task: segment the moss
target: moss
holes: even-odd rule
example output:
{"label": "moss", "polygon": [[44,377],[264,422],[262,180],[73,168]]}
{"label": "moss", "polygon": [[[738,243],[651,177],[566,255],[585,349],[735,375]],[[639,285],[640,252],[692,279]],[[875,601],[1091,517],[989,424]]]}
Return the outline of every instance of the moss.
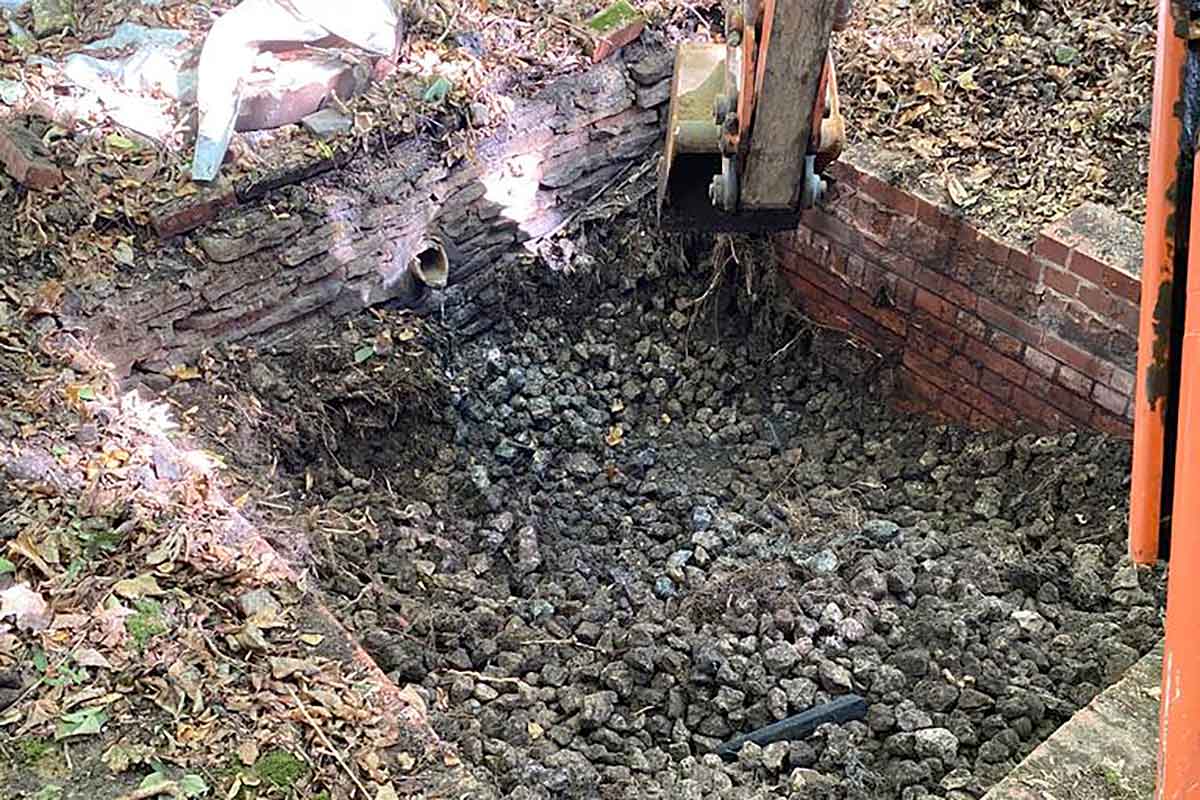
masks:
{"label": "moss", "polygon": [[1110,789],[1116,792],[1124,792],[1124,782],[1119,771],[1109,764],[1104,764],[1097,767],[1098,772]]}
{"label": "moss", "polygon": [[54,751],[54,746],[48,739],[33,737],[27,737],[17,741],[17,748],[22,762],[27,763],[36,763]]}
{"label": "moss", "polygon": [[264,781],[279,789],[289,789],[308,772],[304,763],[288,752],[281,750],[274,750],[262,756],[254,765],[254,772]]}
{"label": "moss", "polygon": [[590,18],[587,27],[597,34],[603,36],[618,30],[633,22],[641,19],[642,15],[626,0],[618,0]]}
{"label": "moss", "polygon": [[150,600],[140,600],[135,603],[136,613],[126,620],[126,628],[139,650],[142,650],[151,639],[167,632],[167,627],[162,616],[161,606],[157,602]]}

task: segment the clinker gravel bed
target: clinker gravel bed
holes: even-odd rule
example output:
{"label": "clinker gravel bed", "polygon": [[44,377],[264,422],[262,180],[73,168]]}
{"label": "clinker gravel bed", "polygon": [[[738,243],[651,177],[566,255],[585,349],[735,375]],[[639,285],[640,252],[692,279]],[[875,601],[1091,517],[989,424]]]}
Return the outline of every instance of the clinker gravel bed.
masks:
{"label": "clinker gravel bed", "polygon": [[[883,374],[847,369],[853,347],[779,309],[772,274],[761,265],[712,283],[708,245],[663,240],[635,224],[611,223],[578,242],[569,274],[533,265],[497,278],[484,332],[466,339],[433,321],[429,342],[445,383],[425,393],[426,406],[370,407],[301,388],[293,352],[261,353],[254,367],[267,410],[336,404],[323,435],[292,426],[279,474],[322,494],[323,510],[309,514],[310,558],[334,608],[396,682],[421,687],[440,735],[456,744],[471,779],[455,796],[479,798],[974,798],[1151,648],[1161,634],[1163,574],[1136,570],[1124,560],[1129,446],[1089,432],[1052,435],[970,432],[894,411],[880,395]],[[822,727],[807,740],[744,748],[736,761],[724,762],[710,751],[729,738],[853,691],[869,703],[866,720]],[[332,513],[362,524],[319,524]]]}

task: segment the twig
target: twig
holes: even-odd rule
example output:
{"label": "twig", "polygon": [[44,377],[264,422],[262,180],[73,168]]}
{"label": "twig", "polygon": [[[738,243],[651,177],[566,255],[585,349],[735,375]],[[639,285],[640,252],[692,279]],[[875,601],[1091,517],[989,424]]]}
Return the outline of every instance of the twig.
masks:
{"label": "twig", "polygon": [[312,717],[296,693],[293,687],[289,685],[287,689],[290,696],[320,741],[331,751],[338,762],[364,797],[370,800],[370,795],[355,773],[351,770],[340,751],[330,741]]}
{"label": "twig", "polygon": [[[0,714],[20,703],[24,700],[45,682],[51,670],[47,670],[18,695],[0,708]],[[85,632],[81,632],[76,638],[69,651],[55,665],[53,670],[56,674],[74,654],[85,638]]]}
{"label": "twig", "polygon": [[521,686],[527,685],[524,681],[517,678],[488,676],[478,672],[457,670],[450,669],[444,671],[450,674],[470,677],[478,681],[487,683],[510,684]]}
{"label": "twig", "polygon": [[580,642],[577,638],[572,637],[568,639],[537,639],[520,642],[524,646],[551,645],[559,645],[572,646],[597,652],[602,652],[600,648]]}
{"label": "twig", "polygon": [[167,794],[177,797],[181,796],[179,785],[174,781],[169,780],[149,786],[136,789],[128,793],[119,796],[116,800],[146,800],[149,798]]}

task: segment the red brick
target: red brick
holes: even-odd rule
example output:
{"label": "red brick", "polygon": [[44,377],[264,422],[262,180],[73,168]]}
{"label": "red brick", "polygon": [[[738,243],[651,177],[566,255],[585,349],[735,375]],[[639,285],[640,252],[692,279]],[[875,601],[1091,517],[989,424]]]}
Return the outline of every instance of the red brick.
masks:
{"label": "red brick", "polygon": [[979,379],[979,369],[973,362],[963,355],[954,355],[947,363],[949,369],[962,378],[973,384],[977,383]]}
{"label": "red brick", "polygon": [[851,162],[844,160],[839,160],[830,164],[827,170],[828,175],[833,178],[839,183],[852,188],[857,188],[860,180],[863,173],[859,170]]}
{"label": "red brick", "polygon": [[933,316],[923,310],[914,310],[910,323],[912,328],[921,330],[952,349],[958,349],[963,339],[963,334],[957,327],[955,323],[948,323]]}
{"label": "red brick", "polygon": [[967,286],[952,279],[946,277],[943,281],[941,294],[958,307],[971,311],[975,309],[977,301],[977,295],[975,291]]}
{"label": "red brick", "polygon": [[980,371],[979,387],[999,401],[1004,402],[1010,399],[1013,387],[1012,383],[1001,376],[985,368]]}
{"label": "red brick", "polygon": [[645,19],[640,17],[627,21],[619,28],[606,32],[596,40],[592,57],[593,63],[598,63],[622,47],[636,40],[642,33],[645,23]]}
{"label": "red brick", "polygon": [[822,211],[814,210],[807,215],[807,226],[810,230],[844,246],[857,250],[860,248],[857,243],[861,238],[861,234],[835,216]]}
{"label": "red brick", "polygon": [[1116,391],[1102,384],[1096,383],[1091,397],[1102,407],[1118,416],[1125,417],[1129,409],[1130,396]]}
{"label": "red brick", "polygon": [[1033,347],[1027,347],[1024,356],[1024,361],[1027,366],[1035,372],[1047,378],[1052,377],[1055,373],[1058,366],[1058,362],[1047,354]]}
{"label": "red brick", "polygon": [[915,297],[915,307],[947,322],[956,323],[959,309],[952,303],[944,298],[918,286]]}
{"label": "red brick", "polygon": [[64,182],[65,177],[61,169],[53,162],[41,139],[26,127],[15,125],[7,125],[0,129],[0,161],[11,176],[20,183],[32,189],[48,189],[57,187]]}
{"label": "red brick", "polygon": [[866,270],[867,265],[865,259],[856,254],[850,254],[847,260],[846,271],[846,276],[851,286],[856,287],[865,290]]}
{"label": "red brick", "polygon": [[882,327],[874,320],[855,309],[842,299],[832,296],[802,276],[790,275],[791,282],[802,298],[804,310],[819,322],[843,331],[876,347],[884,346],[893,347],[898,344],[896,337]]}
{"label": "red brick", "polygon": [[898,312],[894,309],[876,305],[872,296],[860,290],[852,289],[848,299],[849,306],[870,318],[892,334],[902,337],[907,333],[907,316]]}
{"label": "red brick", "polygon": [[1021,364],[1005,356],[988,346],[974,339],[968,339],[964,342],[962,350],[964,354],[977,361],[989,370],[1004,377],[1011,382],[1021,385],[1025,383],[1028,370]]}
{"label": "red brick", "polygon": [[967,405],[942,389],[915,370],[906,365],[899,373],[898,380],[901,392],[911,397],[915,396],[939,413],[955,421],[965,422],[970,419],[972,409]]}
{"label": "red brick", "polygon": [[1106,265],[1079,250],[1075,250],[1070,259],[1069,268],[1071,272],[1098,286],[1103,285],[1104,274],[1107,269]]}
{"label": "red brick", "polygon": [[1116,391],[1130,397],[1134,395],[1135,379],[1134,374],[1123,369],[1114,367],[1111,375],[1107,383]]}
{"label": "red brick", "polygon": [[[978,396],[973,397],[971,401],[977,410],[981,411],[990,418],[1004,424],[1015,425],[1021,421],[1021,416],[1014,408],[1011,402],[1012,393],[1016,388],[996,376],[986,378],[987,386],[982,378]],[[1003,395],[994,393],[990,387],[994,387],[997,381],[1003,382]]]}
{"label": "red brick", "polygon": [[959,380],[947,367],[930,360],[926,355],[914,349],[910,348],[903,353],[902,360],[903,365],[941,389],[947,391],[951,390],[958,384]]}
{"label": "red brick", "polygon": [[977,306],[980,317],[990,324],[1015,337],[1029,344],[1037,345],[1041,342],[1043,334],[1041,330],[1028,322],[1018,317],[1011,312],[986,298],[980,297]]}
{"label": "red brick", "polygon": [[967,335],[980,340],[985,340],[989,330],[986,324],[980,319],[972,313],[964,310],[959,313],[957,321],[958,327]]}
{"label": "red brick", "polygon": [[1007,265],[1009,269],[1027,278],[1030,282],[1035,284],[1040,281],[1042,272],[1042,264],[1030,254],[1021,250],[1014,249],[1010,251],[1010,255]]}
{"label": "red brick", "polygon": [[1051,233],[1043,231],[1035,242],[1033,249],[1033,255],[1048,260],[1061,267],[1067,267],[1071,252],[1071,248],[1069,244],[1058,239]]}
{"label": "red brick", "polygon": [[150,211],[150,220],[159,238],[167,238],[191,231],[217,218],[222,210],[237,205],[236,193],[233,184],[223,179],[218,181],[190,196],[167,202]]}
{"label": "red brick", "polygon": [[1098,408],[1094,412],[1090,425],[1093,428],[1114,437],[1127,440],[1132,438],[1133,430],[1132,426],[1128,421],[1109,414]]}
{"label": "red brick", "polygon": [[976,243],[975,247],[981,258],[1000,266],[1007,267],[1011,259],[1013,248],[991,236],[981,232]]}
{"label": "red brick", "polygon": [[1100,316],[1107,318],[1115,316],[1117,310],[1115,299],[1104,290],[1088,284],[1081,284],[1079,287],[1078,296],[1087,307]]}
{"label": "red brick", "polygon": [[1140,310],[1139,306],[1131,304],[1122,299],[1114,297],[1115,308],[1111,320],[1118,325],[1120,329],[1136,336],[1140,326]]}
{"label": "red brick", "polygon": [[1057,381],[1075,393],[1083,397],[1087,397],[1090,395],[1094,380],[1066,365],[1060,365],[1057,376]]}
{"label": "red brick", "polygon": [[990,343],[992,347],[1002,354],[1010,358],[1020,361],[1024,346],[1021,341],[1001,331],[995,331],[992,335]]}
{"label": "red brick", "polygon": [[876,261],[884,268],[897,275],[915,283],[917,276],[923,268],[914,260],[896,251],[886,252]]}
{"label": "red brick", "polygon": [[802,277],[810,283],[816,285],[828,294],[844,302],[849,297],[850,287],[827,268],[823,267],[816,267],[811,269],[793,270],[788,270],[792,273]]}
{"label": "red brick", "polygon": [[1068,297],[1074,297],[1079,286],[1078,278],[1070,273],[1053,266],[1047,266],[1043,273],[1043,280],[1048,287]]}
{"label": "red brick", "polygon": [[1136,304],[1141,301],[1141,281],[1136,277],[1130,275],[1122,270],[1106,267],[1103,274],[1103,286],[1116,296]]}
{"label": "red brick", "polygon": [[915,216],[917,212],[917,198],[899,186],[894,185],[868,173],[862,173],[859,184],[864,192],[883,205],[903,215]]}
{"label": "red brick", "polygon": [[1059,384],[1052,384],[1046,391],[1044,398],[1051,404],[1075,420],[1085,425],[1089,423],[1092,415],[1094,404],[1091,400],[1080,396]]}
{"label": "red brick", "polygon": [[995,427],[1000,421],[992,418],[977,409],[973,409],[968,424],[971,428],[979,430],[987,430]]}
{"label": "red brick", "polygon": [[949,216],[946,210],[925,198],[915,195],[916,205],[916,219],[922,223],[936,230],[940,230],[944,227]]}
{"label": "red brick", "polygon": [[918,330],[913,330],[909,336],[909,343],[918,349],[929,359],[938,363],[946,362],[952,357],[953,351],[944,344]]}
{"label": "red brick", "polygon": [[852,310],[840,300],[829,295],[818,286],[798,275],[789,275],[789,281],[800,296],[800,304],[804,312],[820,323],[848,332],[851,326],[851,321],[848,314]]}
{"label": "red brick", "polygon": [[896,285],[894,300],[898,309],[904,311],[911,311],[914,306],[916,287],[912,282],[903,278],[899,278]]}
{"label": "red brick", "polygon": [[1048,428],[1059,429],[1070,427],[1066,416],[1052,406],[1023,389],[1014,387],[1011,402],[1014,407],[1026,420]]}
{"label": "red brick", "polygon": [[1041,348],[1060,361],[1087,375],[1097,375],[1103,373],[1099,366],[1099,360],[1094,356],[1083,351],[1074,345],[1063,340],[1054,334],[1047,334]]}

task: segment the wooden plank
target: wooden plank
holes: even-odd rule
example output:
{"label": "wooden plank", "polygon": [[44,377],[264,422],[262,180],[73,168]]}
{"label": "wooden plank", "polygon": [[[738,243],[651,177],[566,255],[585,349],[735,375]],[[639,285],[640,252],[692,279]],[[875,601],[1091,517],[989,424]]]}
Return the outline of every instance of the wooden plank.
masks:
{"label": "wooden plank", "polygon": [[832,34],[836,0],[775,0],[766,62],[742,183],[741,195],[742,207],[747,210],[792,208],[797,205],[812,120],[810,118]]}

